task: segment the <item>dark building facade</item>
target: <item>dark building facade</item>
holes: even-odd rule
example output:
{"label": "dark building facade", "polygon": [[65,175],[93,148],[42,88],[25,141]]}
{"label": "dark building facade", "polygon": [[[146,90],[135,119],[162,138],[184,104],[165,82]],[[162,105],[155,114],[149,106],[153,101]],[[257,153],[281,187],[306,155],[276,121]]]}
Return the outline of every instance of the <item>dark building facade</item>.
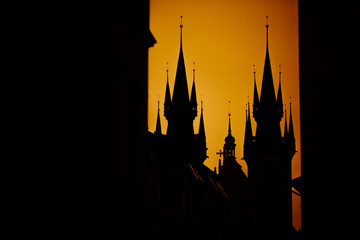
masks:
{"label": "dark building facade", "polygon": [[248,166],[248,179],[250,183],[258,201],[257,206],[257,212],[259,219],[260,228],[269,236],[276,236],[280,239],[287,239],[293,231],[292,220],[292,202],[291,169],[291,160],[296,151],[294,133],[291,112],[291,103],[290,106],[290,112],[289,129],[287,126],[287,121],[285,116],[285,127],[283,136],[280,127],[280,122],[284,115],[283,103],[281,85],[281,80],[280,78],[277,94],[275,92],[268,45],[268,33],[269,25],[266,25],[266,51],[261,91],[260,97],[258,93],[254,74],[253,116],[257,124],[255,137],[253,135],[250,116],[250,103],[248,106],[246,120],[244,146],[244,159]]}
{"label": "dark building facade", "polygon": [[147,145],[147,100],[148,78],[148,48],[153,46],[156,42],[149,28],[149,0],[137,0],[128,2],[116,1],[100,1],[94,0],[82,5],[85,15],[77,31],[82,33],[82,41],[77,47],[85,50],[80,61],[76,63],[79,74],[73,80],[74,84],[82,82],[81,88],[86,88],[86,103],[77,108],[76,112],[86,110],[86,119],[81,118],[81,128],[86,125],[86,134],[81,134],[80,140],[70,138],[65,142],[74,142],[74,148],[79,149],[82,143],[86,143],[86,150],[78,155],[69,155],[71,162],[68,168],[77,175],[76,181],[72,181],[70,189],[74,189],[68,196],[70,203],[66,210],[71,210],[65,221],[59,224],[61,233],[65,229],[70,229],[69,235],[84,238],[120,238],[140,234],[146,230],[146,223],[147,201],[146,195],[147,157],[146,151]]}
{"label": "dark building facade", "polygon": [[302,178],[299,184],[302,190],[302,200],[301,204],[302,218],[302,233],[305,239],[313,238],[324,239],[335,238],[348,239],[358,235],[359,218],[360,210],[357,195],[359,172],[359,122],[355,114],[359,108],[358,94],[360,89],[358,61],[356,59],[359,53],[359,47],[357,33],[358,23],[357,19],[358,13],[356,2],[350,1],[337,2],[333,1],[321,1],[299,0],[299,54],[301,133],[302,161],[301,166]]}

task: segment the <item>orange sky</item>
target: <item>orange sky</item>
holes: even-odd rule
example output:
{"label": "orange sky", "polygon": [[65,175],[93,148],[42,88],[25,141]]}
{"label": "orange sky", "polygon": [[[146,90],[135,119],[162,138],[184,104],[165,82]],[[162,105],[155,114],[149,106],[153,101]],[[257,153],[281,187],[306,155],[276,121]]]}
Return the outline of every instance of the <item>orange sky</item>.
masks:
{"label": "orange sky", "polygon": [[[298,32],[298,0],[180,0],[150,0],[150,29],[158,42],[149,51],[149,108],[148,121],[149,131],[154,131],[156,122],[158,94],[159,96],[162,116],[166,82],[166,62],[169,62],[169,79],[171,94],[173,89],[180,44],[180,16],[183,16],[183,47],[189,91],[191,91],[193,62],[196,62],[196,87],[198,102],[200,108],[201,95],[204,102],[204,120],[209,158],[203,163],[211,169],[218,165],[219,156],[215,153],[222,149],[227,132],[228,124],[228,101],[231,100],[232,128],[232,134],[236,140],[236,154],[238,163],[243,167],[244,173],[248,173],[246,163],[242,160],[245,123],[245,107],[248,95],[252,105],[253,91],[253,64],[255,64],[258,90],[260,94],[265,55],[265,17],[269,15],[269,50],[275,88],[277,89],[279,76],[278,71],[280,63],[282,67],[282,88],[284,103],[288,105],[290,95],[292,99],[292,106],[297,153],[293,157],[293,178],[300,176],[300,124],[299,91]],[[296,229],[300,229],[300,198],[293,194],[294,217],[293,222]],[[161,116],[162,132],[166,133],[167,123],[166,118]],[[194,131],[198,133],[199,121],[199,115],[194,121]],[[253,133],[255,133],[256,122],[252,119]],[[283,132],[283,120],[281,124]]]}

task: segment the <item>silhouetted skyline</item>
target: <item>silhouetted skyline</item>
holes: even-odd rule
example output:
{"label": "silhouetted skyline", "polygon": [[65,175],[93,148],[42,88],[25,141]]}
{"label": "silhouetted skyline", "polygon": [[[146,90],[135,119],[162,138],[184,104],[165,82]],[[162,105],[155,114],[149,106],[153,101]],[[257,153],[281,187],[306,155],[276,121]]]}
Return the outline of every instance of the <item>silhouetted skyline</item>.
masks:
{"label": "silhouetted skyline", "polygon": [[[279,65],[282,64],[282,79],[283,101],[289,111],[290,95],[292,99],[292,110],[295,129],[295,138],[300,139],[298,84],[297,13],[297,3],[290,1],[259,2],[255,1],[243,2],[222,2],[218,5],[212,2],[208,3],[186,1],[181,3],[173,2],[166,3],[153,1],[151,11],[151,27],[153,31],[157,31],[158,44],[149,51],[149,130],[154,132],[157,114],[157,96],[160,95],[160,106],[164,104],[166,81],[168,73],[170,89],[173,90],[180,44],[179,35],[180,16],[183,16],[183,41],[184,59],[186,66],[189,94],[192,87],[193,81],[192,77],[193,63],[195,61],[197,96],[199,103],[202,94],[206,129],[213,129],[207,135],[208,159],[204,162],[211,170],[218,165],[218,152],[223,143],[223,132],[227,130],[228,100],[232,101],[233,135],[237,139],[244,139],[245,113],[248,100],[253,101],[253,65],[255,64],[259,94],[261,90],[261,84],[265,52],[265,43],[266,35],[264,30],[265,16],[269,15],[270,33],[269,47],[273,50],[270,54],[276,90],[279,82]],[[298,153],[294,156],[293,165],[293,177],[300,177],[300,168],[301,144],[298,140]],[[242,159],[242,143],[238,148],[238,163],[243,166],[243,170],[247,174],[247,164]],[[299,196],[294,196],[295,212],[300,213],[300,200]],[[162,116],[161,108],[160,119],[164,134],[167,126],[166,118]],[[298,229],[300,225],[299,213],[294,215],[299,217],[294,220]],[[199,118],[194,118],[195,131],[199,125]],[[255,135],[256,122],[251,118],[253,127]],[[283,133],[285,121],[281,121],[281,130]]]}
{"label": "silhouetted skyline", "polygon": [[[266,235],[271,238],[286,239],[292,238],[295,231],[292,224],[292,180],[291,161],[296,152],[294,132],[290,102],[290,113],[289,128],[285,117],[285,124],[284,135],[280,129],[280,122],[284,115],[284,107],[280,80],[276,95],[275,91],[269,51],[269,24],[266,22],[266,49],[261,92],[259,97],[254,74],[254,98],[252,115],[257,123],[256,134],[252,135],[250,103],[247,104],[244,146],[244,158],[248,167],[248,178],[244,173],[241,166],[236,162],[235,151],[235,139],[231,133],[231,113],[229,112],[228,134],[222,152],[216,153],[223,157],[223,161],[219,160],[218,173],[215,167],[213,172],[203,164],[207,158],[206,135],[203,114],[203,105],[201,101],[201,113],[198,131],[194,131],[193,121],[198,116],[195,77],[195,69],[193,69],[193,82],[190,94],[187,85],[182,37],[183,25],[181,21],[180,28],[180,47],[174,87],[171,92],[169,85],[168,68],[164,104],[164,115],[168,122],[166,133],[162,135],[158,102],[158,111],[155,133],[149,133],[150,166],[152,170],[149,174],[151,180],[149,187],[150,196],[157,204],[161,208],[169,213],[180,212],[179,218],[187,216],[189,222],[208,225],[203,219],[206,214],[201,206],[208,201],[216,201],[214,197],[207,196],[203,190],[196,193],[194,187],[201,182],[203,184],[205,178],[218,185],[224,202],[231,201],[235,207],[225,207],[231,209],[231,213],[226,211],[221,205],[213,204],[214,211],[225,211],[223,215],[207,220],[211,222],[224,221],[232,216],[235,221],[245,222],[250,229],[247,234],[259,239]],[[165,174],[177,168],[176,175],[186,175],[188,167],[192,170],[199,183],[193,182],[189,184],[185,177],[176,180]],[[233,237],[237,235],[237,231],[246,231],[243,226],[238,226],[234,232],[225,230],[232,225],[226,222],[222,229],[213,229],[217,234],[226,233]],[[169,208],[169,201],[180,201]],[[175,187],[170,191],[164,182]],[[183,206],[189,205],[190,213]],[[188,199],[182,192],[189,194]],[[210,187],[210,191],[218,191]],[[247,201],[249,206],[241,202]],[[208,132],[215,131],[211,128]],[[196,218],[193,212],[197,212]],[[154,225],[155,228],[162,227]],[[183,196],[178,200],[174,199]]]}

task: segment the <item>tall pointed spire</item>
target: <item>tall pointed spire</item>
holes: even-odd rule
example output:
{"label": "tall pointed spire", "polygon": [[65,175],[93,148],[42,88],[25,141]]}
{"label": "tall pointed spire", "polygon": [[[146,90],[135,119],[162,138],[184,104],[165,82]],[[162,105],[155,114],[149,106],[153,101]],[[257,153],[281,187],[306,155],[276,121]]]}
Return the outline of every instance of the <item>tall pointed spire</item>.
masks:
{"label": "tall pointed spire", "polygon": [[280,117],[284,116],[283,115],[283,100],[282,96],[281,79],[281,65],[279,65],[279,83],[277,99],[277,104],[279,112]]}
{"label": "tall pointed spire", "polygon": [[295,138],[294,133],[294,129],[292,115],[291,98],[290,96],[290,114],[289,125],[288,140],[289,148],[291,156],[296,152]]}
{"label": "tall pointed spire", "polygon": [[285,117],[284,132],[284,138],[286,142],[288,138],[288,127],[287,120],[287,116],[286,103],[285,106]]}
{"label": "tall pointed spire", "polygon": [[248,112],[247,119],[249,128],[248,132],[249,131],[251,138],[253,137],[252,132],[252,128],[250,114],[250,110],[249,95],[248,97],[248,104],[247,102],[248,108]]}
{"label": "tall pointed spire", "polygon": [[156,128],[154,134],[159,135],[163,134],[162,133],[161,127],[160,116],[160,107],[159,105],[160,101],[158,99],[158,112],[157,117]]}
{"label": "tall pointed spire", "polygon": [[253,103],[253,116],[256,117],[256,114],[259,107],[259,98],[257,88],[256,82],[256,78],[255,63],[253,66],[254,82],[254,86]]}
{"label": "tall pointed spire", "polygon": [[167,80],[165,96],[164,107],[164,116],[167,117],[168,117],[169,112],[171,104],[171,99],[169,83],[168,68],[168,61],[167,63],[167,71],[166,69],[167,75]]}
{"label": "tall pointed spire", "polygon": [[201,99],[201,113],[200,118],[199,131],[199,135],[200,137],[204,137],[205,139],[205,130],[204,126],[203,113],[203,102]]}
{"label": "tall pointed spire", "polygon": [[[186,147],[187,142],[190,138],[194,136],[194,132],[193,121],[197,115],[197,109],[193,109],[193,107],[190,102],[189,95],[186,72],[183,51],[183,46],[182,37],[183,25],[181,21],[180,28],[180,48],[174,85],[169,112],[166,116],[168,121],[167,134],[176,141],[179,146]],[[195,90],[193,93],[193,103],[197,101],[195,101]],[[195,84],[193,87],[195,88]]]}
{"label": "tall pointed spire", "polygon": [[[275,91],[273,81],[271,66],[269,54],[268,33],[269,25],[267,21],[266,28],[266,53],[264,66],[263,77],[261,92],[260,99],[260,105],[262,106],[266,106],[270,105],[274,106],[276,103]],[[266,17],[266,18],[268,22],[268,17]]]}
{"label": "tall pointed spire", "polygon": [[248,103],[246,105],[246,117],[245,134],[245,138],[244,140],[245,144],[251,143],[253,138],[252,131],[251,121],[250,114],[250,104],[248,99]]}
{"label": "tall pointed spire", "polygon": [[181,105],[183,106],[188,104],[189,102],[189,95],[187,82],[185,66],[183,53],[182,42],[182,31],[183,27],[182,22],[182,17],[181,15],[180,34],[180,49],[177,67],[175,82],[172,101],[173,105]]}
{"label": "tall pointed spire", "polygon": [[191,98],[190,100],[192,111],[195,118],[197,115],[197,104],[198,106],[197,101],[196,93],[195,80],[195,62],[193,62],[194,66],[193,67],[193,83],[191,93]]}
{"label": "tall pointed spire", "polygon": [[293,124],[292,116],[291,97],[290,98],[290,114],[289,119],[290,117],[289,122],[289,140],[291,141],[295,139],[294,135],[294,131]]}
{"label": "tall pointed spire", "polygon": [[232,136],[231,131],[231,116],[230,105],[231,101],[229,101],[229,114],[228,112],[229,120],[228,131],[228,135],[229,136],[225,137],[225,143],[223,148],[224,150],[224,160],[230,158],[235,158],[235,146],[236,146],[235,142],[235,138]]}
{"label": "tall pointed spire", "polygon": [[229,119],[228,132],[228,136],[231,136],[231,114],[230,107],[231,101],[229,101],[229,114],[228,112]]}
{"label": "tall pointed spire", "polygon": [[201,99],[201,111],[199,129],[198,138],[200,146],[199,150],[199,158],[201,161],[202,164],[208,157],[207,154],[206,140],[205,129],[204,125],[203,108],[203,102]]}

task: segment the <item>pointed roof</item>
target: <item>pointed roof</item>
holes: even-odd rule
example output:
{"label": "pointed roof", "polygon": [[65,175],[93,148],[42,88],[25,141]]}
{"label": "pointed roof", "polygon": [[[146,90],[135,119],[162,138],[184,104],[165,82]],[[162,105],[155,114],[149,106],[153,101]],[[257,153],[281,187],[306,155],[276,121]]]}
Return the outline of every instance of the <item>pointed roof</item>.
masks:
{"label": "pointed roof", "polygon": [[235,138],[232,136],[231,131],[231,120],[230,105],[230,100],[229,102],[229,112],[228,114],[229,118],[228,131],[228,135],[225,139],[225,142],[228,143],[231,141],[233,143],[235,142]]}
{"label": "pointed roof", "polygon": [[288,131],[287,116],[286,103],[285,106],[285,117],[284,132],[284,137],[286,141],[288,138],[288,134],[289,136]]}
{"label": "pointed roof", "polygon": [[204,137],[206,137],[205,134],[204,122],[203,115],[203,101],[201,101],[201,113],[200,117],[199,132],[199,136],[206,138]]}
{"label": "pointed roof", "polygon": [[[195,84],[195,67],[193,70],[193,83],[191,93],[191,97],[190,101],[192,106],[196,107],[197,105],[196,89]],[[195,62],[194,63],[195,65]]]}
{"label": "pointed roof", "polygon": [[277,100],[277,104],[280,109],[282,109],[283,103],[282,93],[281,82],[281,65],[279,65],[279,82],[278,91]]}
{"label": "pointed roof", "polygon": [[172,103],[175,105],[189,104],[189,95],[187,82],[185,66],[183,53],[182,44],[182,32],[183,26],[181,23],[180,28],[180,49],[177,67],[176,75],[173,94]]}
{"label": "pointed roof", "polygon": [[260,104],[261,106],[270,105],[275,105],[276,103],[275,91],[274,86],[271,67],[270,59],[269,55],[268,36],[268,32],[269,26],[270,25],[266,24],[266,51],[264,67],[262,85],[260,99]]}
{"label": "pointed roof", "polygon": [[163,134],[162,133],[161,126],[160,117],[160,113],[159,100],[158,102],[158,112],[157,117],[156,128],[154,134],[159,135]]}
{"label": "pointed roof", "polygon": [[291,140],[295,139],[294,134],[294,130],[293,123],[292,114],[291,101],[290,103],[290,115],[289,119],[290,117],[289,122],[289,130],[288,135],[289,133],[289,139]]}
{"label": "pointed roof", "polygon": [[228,136],[231,136],[231,120],[230,122],[231,118],[229,115],[229,119],[228,130]]}
{"label": "pointed roof", "polygon": [[254,87],[253,102],[253,112],[257,111],[256,110],[259,106],[259,98],[257,88],[256,82],[256,78],[255,65],[253,65],[254,69]]}
{"label": "pointed roof", "polygon": [[244,142],[246,143],[251,142],[253,137],[252,132],[251,120],[250,115],[250,103],[248,102],[246,110],[246,120],[245,133],[245,137]]}
{"label": "pointed roof", "polygon": [[167,74],[167,82],[166,86],[165,99],[164,104],[165,106],[169,106],[171,103],[171,97],[170,93],[169,80],[168,73],[168,69],[166,70]]}

